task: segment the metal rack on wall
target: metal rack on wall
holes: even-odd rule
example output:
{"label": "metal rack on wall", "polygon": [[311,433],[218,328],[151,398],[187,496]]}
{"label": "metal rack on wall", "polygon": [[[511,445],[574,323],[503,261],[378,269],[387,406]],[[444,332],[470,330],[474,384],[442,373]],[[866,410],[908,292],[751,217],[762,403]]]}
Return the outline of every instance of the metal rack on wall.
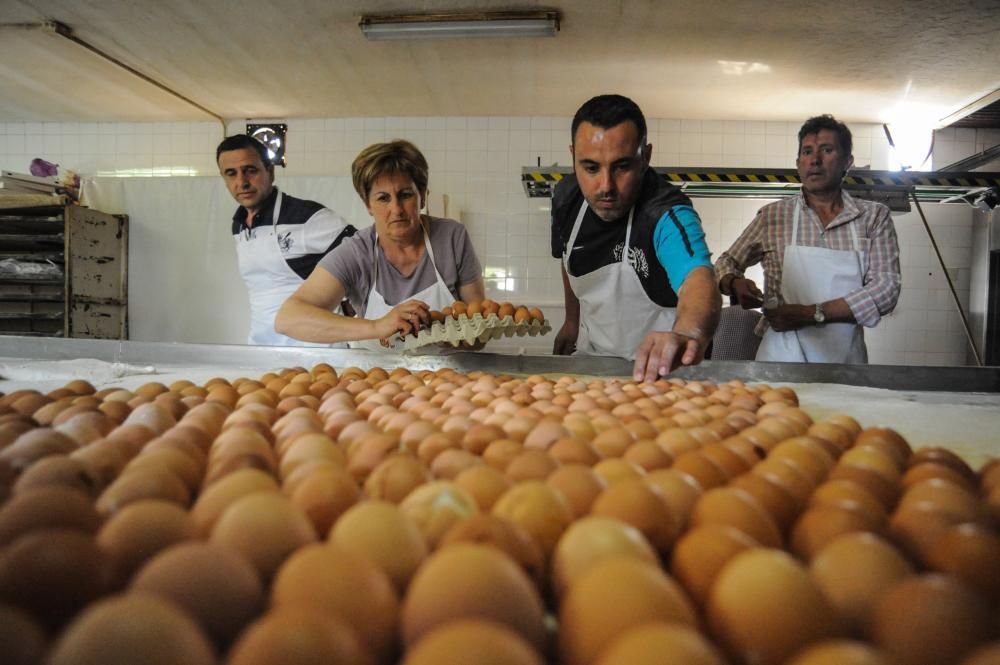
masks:
{"label": "metal rack on wall", "polygon": [[[844,179],[845,189],[855,196],[884,203],[894,211],[909,212],[911,191],[921,203],[966,203],[972,205],[982,198],[989,199],[989,192],[1000,192],[1000,172],[910,172],[853,170]],[[781,198],[797,194],[802,186],[795,169],[737,169],[698,167],[653,167],[655,171],[693,197],[738,198]],[[573,172],[571,167],[523,167],[521,179],[526,195],[531,198],[549,198],[557,181]]]}
{"label": "metal rack on wall", "polygon": [[128,217],[123,215],[112,215],[73,205],[48,205],[44,206],[0,209],[0,335],[124,339],[128,337],[127,309]]}

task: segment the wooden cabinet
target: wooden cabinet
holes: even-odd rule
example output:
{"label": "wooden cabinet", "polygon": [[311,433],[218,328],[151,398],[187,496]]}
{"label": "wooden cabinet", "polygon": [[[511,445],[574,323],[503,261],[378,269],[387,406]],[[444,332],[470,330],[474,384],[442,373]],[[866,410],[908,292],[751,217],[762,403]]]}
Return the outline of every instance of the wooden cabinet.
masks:
{"label": "wooden cabinet", "polygon": [[113,215],[78,206],[47,206],[0,210],[0,334],[84,338],[128,339],[127,299],[128,217],[123,215]]}

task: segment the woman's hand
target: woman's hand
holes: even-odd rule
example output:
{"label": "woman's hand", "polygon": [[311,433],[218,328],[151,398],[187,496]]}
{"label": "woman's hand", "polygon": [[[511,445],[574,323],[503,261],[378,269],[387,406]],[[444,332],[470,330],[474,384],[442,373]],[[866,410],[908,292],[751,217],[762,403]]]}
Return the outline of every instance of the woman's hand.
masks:
{"label": "woman's hand", "polygon": [[396,306],[387,314],[383,317],[374,321],[376,338],[387,338],[397,332],[404,336],[418,332],[422,328],[430,324],[429,309],[425,302],[417,300],[410,300]]}

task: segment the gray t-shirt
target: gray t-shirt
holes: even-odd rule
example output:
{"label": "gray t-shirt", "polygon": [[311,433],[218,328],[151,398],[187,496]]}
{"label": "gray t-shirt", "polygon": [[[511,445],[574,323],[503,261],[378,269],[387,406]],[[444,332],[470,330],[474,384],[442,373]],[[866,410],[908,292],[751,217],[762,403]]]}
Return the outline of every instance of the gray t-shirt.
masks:
{"label": "gray t-shirt", "polygon": [[[347,297],[355,310],[363,317],[366,311],[368,294],[372,286],[374,271],[373,259],[378,261],[378,291],[387,304],[394,306],[436,283],[435,266],[426,252],[411,275],[405,276],[389,263],[382,251],[374,253],[375,229],[374,225],[357,231],[354,236],[347,238],[320,260],[318,267],[323,268],[344,285]],[[430,232],[430,240],[437,268],[455,299],[459,299],[459,287],[472,283],[481,277],[482,269],[465,227],[453,220],[426,216]]]}

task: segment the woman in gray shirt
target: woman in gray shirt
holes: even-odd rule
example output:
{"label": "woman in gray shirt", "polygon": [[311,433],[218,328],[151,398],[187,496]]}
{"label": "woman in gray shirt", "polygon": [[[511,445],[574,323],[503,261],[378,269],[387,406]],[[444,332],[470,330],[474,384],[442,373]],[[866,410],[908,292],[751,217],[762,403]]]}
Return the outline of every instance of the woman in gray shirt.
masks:
{"label": "woman in gray shirt", "polygon": [[[408,141],[399,140],[370,146],[361,152],[351,165],[353,182],[375,224],[359,231],[325,256],[302,286],[285,301],[275,319],[276,332],[305,341],[323,343],[385,339],[397,332],[406,335],[430,324],[429,312],[450,306],[455,299],[470,302],[483,300],[485,293],[481,267],[465,228],[456,221],[421,214],[427,194],[428,164],[419,150]],[[343,316],[332,311],[346,296],[359,315],[356,319]]]}

